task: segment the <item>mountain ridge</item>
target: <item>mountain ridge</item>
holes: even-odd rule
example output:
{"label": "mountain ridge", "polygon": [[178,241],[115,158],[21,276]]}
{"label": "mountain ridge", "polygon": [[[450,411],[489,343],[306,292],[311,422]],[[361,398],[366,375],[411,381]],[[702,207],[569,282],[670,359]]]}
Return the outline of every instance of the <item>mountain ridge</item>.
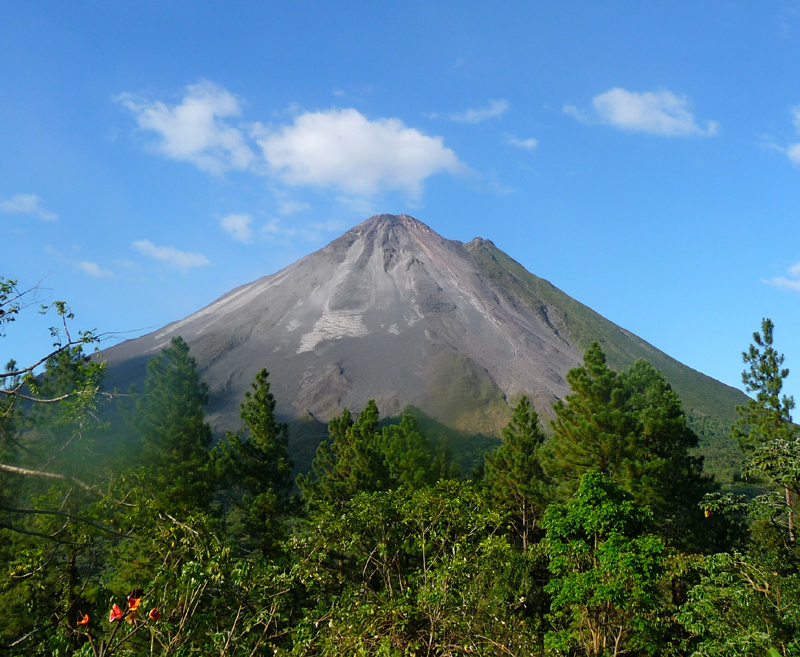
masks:
{"label": "mountain ridge", "polygon": [[216,431],[238,428],[238,404],[257,370],[267,367],[281,417],[294,420],[306,413],[325,422],[346,407],[357,409],[375,397],[382,415],[397,415],[411,405],[451,428],[498,436],[509,415],[509,402],[526,393],[544,417],[551,415],[553,402],[567,394],[566,372],[581,362],[583,351],[593,339],[602,343],[611,366],[620,370],[642,356],[663,372],[694,415],[723,428],[745,395],[679,363],[639,337],[614,324],[513,260],[490,240],[478,237],[467,243],[446,239],[422,222],[407,215],[375,215],[324,246],[278,272],[233,289],[196,313],[151,333],[106,349],[111,386],[143,379],[146,358],[157,354],[176,334],[185,338],[210,389],[209,418]]}

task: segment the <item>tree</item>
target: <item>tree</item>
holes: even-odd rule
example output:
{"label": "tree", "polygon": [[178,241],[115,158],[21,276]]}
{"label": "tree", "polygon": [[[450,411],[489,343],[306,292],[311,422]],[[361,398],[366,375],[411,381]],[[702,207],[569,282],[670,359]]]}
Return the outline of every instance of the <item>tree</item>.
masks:
{"label": "tree", "polygon": [[698,446],[698,437],[690,427],[678,396],[662,374],[645,360],[639,359],[619,378],[628,391],[628,405],[637,422],[636,437],[623,481],[637,503],[651,507],[660,533],[670,546],[693,551],[709,551],[720,541],[724,528],[705,519],[698,505],[705,495],[718,489],[713,477],[703,473],[703,458],[691,452]]}
{"label": "tree", "polygon": [[247,532],[257,538],[263,557],[275,552],[277,541],[285,537],[284,519],[288,513],[293,482],[291,478],[292,464],[288,456],[288,428],[286,424],[277,422],[274,412],[276,402],[270,391],[267,369],[261,369],[251,386],[252,390],[245,393],[245,401],[240,404],[241,418],[245,425],[245,437],[229,432],[220,446],[234,505],[244,514],[244,525]]}
{"label": "tree", "polygon": [[716,489],[713,478],[704,475],[702,458],[694,456],[689,451],[697,446],[697,436],[689,427],[678,397],[661,373],[644,360],[638,360],[625,372],[618,374],[609,369],[599,345],[595,342],[586,352],[584,365],[571,371],[567,377],[573,392],[555,405],[554,433],[546,448],[543,461],[546,473],[559,483],[562,494],[570,492],[584,472],[595,470],[611,477],[630,493],[636,503],[652,507],[661,534],[671,546],[698,551],[709,550],[717,539],[717,533],[709,532],[698,506],[704,495]]}
{"label": "tree", "polygon": [[412,414],[403,414],[399,424],[383,428],[381,439],[382,448],[389,472],[389,477],[391,481],[408,490],[416,490],[425,486],[434,484],[440,477],[438,464],[432,456],[430,443],[420,432],[418,420]]}
{"label": "tree", "polygon": [[411,414],[404,414],[398,424],[379,429],[379,415],[375,400],[370,400],[354,422],[348,409],[329,423],[329,439],[319,445],[312,467],[313,474],[298,477],[298,484],[306,501],[315,504],[319,502],[341,505],[358,493],[403,488],[413,490],[433,483],[440,478],[450,476],[452,471],[446,449],[432,449],[429,441],[420,433],[417,421]]}
{"label": "tree", "polygon": [[538,524],[549,500],[549,483],[542,469],[539,459],[540,449],[546,437],[540,426],[538,415],[526,396],[522,396],[514,409],[512,417],[502,432],[503,444],[486,457],[485,480],[490,493],[497,503],[509,512],[514,529],[524,552],[538,529]]}
{"label": "tree", "polygon": [[782,395],[783,382],[789,373],[789,368],[783,368],[784,356],[778,353],[773,346],[774,323],[768,318],[763,318],[760,332],[753,332],[753,341],[750,345],[748,351],[742,353],[743,361],[750,367],[742,372],[742,381],[747,392],[756,394],[754,398],[737,407],[737,418],[731,430],[732,436],[737,439],[743,452],[748,455],[759,445],[769,440],[779,439],[786,440],[790,439],[794,433],[790,414],[795,405],[793,397]]}
{"label": "tree", "polygon": [[540,545],[550,558],[549,569],[553,578],[544,589],[552,594],[551,619],[554,628],[545,638],[545,646],[555,654],[574,654],[574,647],[591,656],[614,655],[639,651],[638,654],[666,654],[656,632],[665,604],[659,589],[666,564],[666,548],[660,538],[648,531],[652,515],[648,508],[636,505],[627,493],[601,473],[593,471],[584,474],[574,495],[567,503],[550,505],[543,520],[548,533]]}
{"label": "tree", "polygon": [[306,501],[315,504],[321,502],[340,506],[359,492],[372,492],[389,488],[390,475],[383,450],[381,433],[378,428],[379,416],[375,400],[371,399],[353,422],[348,409],[329,423],[329,440],[320,444],[312,464],[313,476],[298,477],[298,484]]}
{"label": "tree", "polygon": [[148,362],[144,391],[137,401],[135,422],[142,438],[144,461],[151,469],[155,494],[167,508],[176,505],[182,509],[208,508],[216,483],[216,467],[209,452],[213,438],[211,428],[205,421],[204,408],[208,401],[208,387],[199,379],[195,359],[189,355],[189,347],[181,337],[174,337],[169,346]]}
{"label": "tree", "polygon": [[630,412],[629,401],[630,391],[621,383],[619,375],[608,367],[603,351],[596,341],[584,353],[584,364],[570,371],[566,377],[572,392],[554,405],[556,417],[553,423],[553,434],[543,455],[545,472],[555,480],[563,498],[569,497],[576,489],[581,477],[591,469],[612,476],[620,476],[631,458],[637,429],[636,417]]}
{"label": "tree", "polygon": [[773,335],[774,325],[770,319],[763,318],[761,332],[755,332],[748,351],[742,353],[743,361],[750,366],[742,374],[742,380],[747,391],[756,395],[736,408],[737,418],[731,430],[732,436],[738,439],[740,447],[746,456],[743,473],[752,476],[765,476],[773,483],[783,487],[786,507],[786,525],[789,541],[794,542],[794,497],[800,496],[800,445],[797,440],[797,427],[792,423],[791,412],[795,405],[793,397],[782,395],[783,383],[789,372],[789,368],[783,368],[784,356],[778,353],[773,346]]}

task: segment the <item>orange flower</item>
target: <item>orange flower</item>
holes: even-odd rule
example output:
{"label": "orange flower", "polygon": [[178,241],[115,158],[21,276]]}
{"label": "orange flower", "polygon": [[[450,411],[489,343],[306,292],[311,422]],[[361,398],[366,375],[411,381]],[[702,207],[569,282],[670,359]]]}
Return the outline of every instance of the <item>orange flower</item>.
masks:
{"label": "orange flower", "polygon": [[132,612],[131,612],[125,617],[125,621],[129,624],[133,625],[136,617],[136,612],[134,611]]}
{"label": "orange flower", "polygon": [[158,609],[156,608],[152,608],[154,609],[151,609],[148,615],[151,620],[155,620],[156,621],[161,619],[161,615]]}
{"label": "orange flower", "polygon": [[117,604],[114,604],[111,610],[109,617],[109,622],[114,622],[123,619],[123,612]]}
{"label": "orange flower", "polygon": [[131,611],[136,611],[141,601],[141,597],[137,597],[133,598],[129,598],[128,601],[128,606]]}
{"label": "orange flower", "polygon": [[88,614],[85,614],[81,619],[77,621],[77,625],[80,626],[84,626],[88,625],[90,618]]}

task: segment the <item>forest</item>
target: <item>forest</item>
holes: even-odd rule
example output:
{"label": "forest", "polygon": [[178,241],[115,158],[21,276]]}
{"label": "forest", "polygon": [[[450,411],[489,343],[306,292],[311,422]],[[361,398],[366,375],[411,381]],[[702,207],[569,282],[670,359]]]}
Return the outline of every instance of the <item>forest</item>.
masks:
{"label": "forest", "polygon": [[[179,337],[150,360],[142,389],[103,391],[104,362],[93,355],[103,337],[95,331],[77,331],[68,305],[56,301],[40,309],[53,319],[52,348],[33,363],[7,362],[0,384],[0,653],[16,656],[450,655],[800,657],[800,560],[794,516],[800,494],[800,435],[790,415],[795,401],[782,393],[788,369],[773,343],[774,323],[765,318],[743,355],[743,384],[750,396],[729,432],[743,454],[739,476],[746,485],[731,492],[707,473],[679,398],[661,373],[642,359],[620,373],[610,368],[599,342],[586,349],[583,365],[569,372],[570,394],[554,404],[552,419],[540,417],[527,397],[517,398],[501,444],[470,472],[460,472],[445,441],[430,440],[411,413],[390,421],[380,417],[374,399],[357,412],[346,410],[328,422],[328,439],[319,444],[311,471],[294,475],[286,425],[278,421],[267,369],[259,372],[241,403],[241,430],[215,438],[204,414],[209,396],[187,344]],[[36,292],[0,277],[0,339],[13,330],[25,330],[26,317],[39,308]]]}

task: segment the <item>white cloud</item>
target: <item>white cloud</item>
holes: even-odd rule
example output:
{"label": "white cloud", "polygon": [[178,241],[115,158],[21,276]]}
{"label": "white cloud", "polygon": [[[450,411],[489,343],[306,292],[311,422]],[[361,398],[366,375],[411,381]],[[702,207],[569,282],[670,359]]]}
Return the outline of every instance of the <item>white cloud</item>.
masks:
{"label": "white cloud", "polygon": [[788,278],[784,276],[774,277],[769,280],[762,279],[762,282],[769,285],[783,289],[791,290],[800,292],[800,263],[797,263],[788,269],[788,275],[792,278]]}
{"label": "white cloud", "polygon": [[468,109],[462,112],[449,114],[448,118],[453,121],[471,124],[476,124],[484,121],[502,116],[509,108],[509,103],[503,99],[498,100],[490,100],[487,107],[477,109],[473,108]]}
{"label": "white cloud", "polygon": [[786,289],[800,292],[800,280],[795,280],[784,277],[774,277],[769,280],[761,280],[766,284],[783,289]]}
{"label": "white cloud", "polygon": [[301,202],[290,200],[280,202],[279,210],[280,214],[287,216],[296,213],[306,211],[311,209],[311,205],[305,202]]}
{"label": "white cloud", "polygon": [[250,226],[252,222],[252,217],[247,214],[230,214],[220,219],[221,226],[236,240],[245,243],[250,241],[252,237],[252,232]]}
{"label": "white cloud", "polygon": [[8,199],[0,202],[0,211],[10,214],[28,214],[36,216],[44,221],[53,221],[59,219],[56,214],[45,209],[42,204],[42,199],[36,195],[32,194],[16,194]]}
{"label": "white cloud", "polygon": [[[67,264],[91,276],[100,278],[113,276],[113,272],[109,269],[105,269],[96,263],[91,261],[75,260],[65,256],[60,251],[49,245],[44,248],[45,253],[54,256],[59,262]],[[74,245],[73,250],[80,251],[80,247]]]}
{"label": "white cloud", "polygon": [[262,232],[268,240],[283,243],[288,243],[291,239],[296,237],[309,242],[319,242],[323,240],[327,234],[340,232],[347,227],[338,221],[312,222],[309,226],[288,228],[282,225],[279,219],[273,218],[261,228]]}
{"label": "white cloud", "polygon": [[[237,119],[240,114],[240,102],[229,92],[207,80],[188,87],[181,103],[172,105],[156,100],[151,102],[126,92],[115,99],[132,112],[139,128],[157,136],[151,147],[166,157],[189,162],[212,175],[235,169],[272,177],[285,185],[331,188],[346,194],[371,197],[386,191],[400,190],[415,198],[421,196],[425,179],[437,173],[461,174],[469,171],[452,150],[444,146],[443,138],[428,136],[395,118],[369,119],[353,108],[301,113],[295,105],[289,118],[283,113],[276,116],[277,126],[251,122],[246,129]],[[478,120],[502,113],[508,105],[504,101],[494,101],[488,110],[470,110]],[[283,215],[308,209],[306,203],[288,202],[280,210]]]}
{"label": "white cloud", "polygon": [[531,151],[538,147],[538,141],[534,138],[520,139],[515,136],[507,133],[504,137],[507,144],[514,146],[514,147]]}
{"label": "white cloud", "polygon": [[565,105],[562,111],[582,122],[589,123],[600,122],[629,132],[641,132],[663,136],[712,136],[718,134],[719,124],[714,121],[707,121],[704,128],[699,124],[690,110],[691,104],[685,96],[679,96],[667,90],[652,92],[633,92],[620,88],[614,88],[592,98],[593,113],[585,112],[571,105]]}
{"label": "white cloud", "polygon": [[201,254],[180,251],[170,246],[163,247],[157,246],[147,240],[139,240],[132,243],[133,248],[143,255],[150,257],[165,263],[172,267],[180,270],[185,273],[190,269],[194,267],[209,265],[210,261],[206,257]]}
{"label": "white cloud", "polygon": [[147,102],[131,94],[122,94],[117,99],[134,114],[139,128],[158,133],[159,139],[154,145],[156,150],[170,158],[187,161],[210,173],[218,174],[231,169],[246,170],[253,164],[255,157],[240,129],[224,119],[240,116],[239,102],[230,92],[207,81],[203,81],[188,87],[180,105],[169,106],[161,101]]}
{"label": "white cloud", "polygon": [[383,191],[401,190],[413,197],[421,196],[424,180],[434,174],[445,171],[455,174],[464,173],[467,169],[452,150],[444,146],[442,137],[429,137],[393,118],[370,120],[354,109],[332,109],[320,112],[308,112],[296,117],[293,123],[273,132],[260,125],[257,131],[257,139],[272,173],[291,186],[304,185],[335,188],[360,196],[373,196]]}
{"label": "white cloud", "polygon": [[96,277],[112,277],[114,273],[110,270],[102,268],[96,263],[88,261],[78,261],[74,264],[80,269],[91,276]]}
{"label": "white cloud", "polygon": [[[784,148],[775,144],[769,144],[770,147],[786,154],[791,161],[796,164],[800,164],[800,143],[793,143]],[[800,106],[796,106],[791,109],[793,123],[798,134],[800,134]]]}

